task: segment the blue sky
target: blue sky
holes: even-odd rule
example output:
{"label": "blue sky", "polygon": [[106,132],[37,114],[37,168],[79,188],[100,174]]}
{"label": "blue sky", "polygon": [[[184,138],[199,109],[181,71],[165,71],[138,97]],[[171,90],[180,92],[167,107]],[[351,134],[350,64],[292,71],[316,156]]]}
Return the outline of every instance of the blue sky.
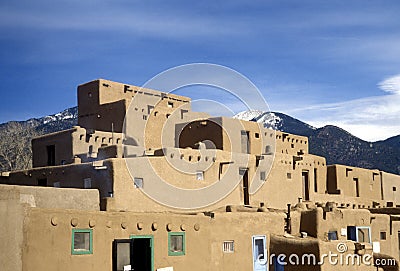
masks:
{"label": "blue sky", "polygon": [[377,140],[400,134],[400,1],[394,1],[149,1],[108,0],[104,1],[84,0],[53,1],[1,0],[0,5],[0,65],[1,93],[0,122],[25,119],[51,114],[76,105],[76,85],[98,78],[104,78],[140,86],[162,71],[182,64],[204,62],[224,65],[245,75],[259,88],[267,101],[271,110],[283,112],[317,126],[335,124],[366,140]]}

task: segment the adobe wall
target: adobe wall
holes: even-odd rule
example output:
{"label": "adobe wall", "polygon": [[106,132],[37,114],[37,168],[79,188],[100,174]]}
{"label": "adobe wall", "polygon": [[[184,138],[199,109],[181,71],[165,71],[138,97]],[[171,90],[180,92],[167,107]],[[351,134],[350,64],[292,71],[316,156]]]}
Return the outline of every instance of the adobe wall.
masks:
{"label": "adobe wall", "polygon": [[[345,209],[335,208],[331,211],[327,211],[320,207],[302,212],[301,227],[301,231],[307,232],[311,236],[323,240],[328,241],[328,232],[332,231],[337,233],[338,240],[347,240],[347,226],[371,226],[371,221],[370,219],[371,215],[369,211],[365,209],[361,210]],[[342,229],[346,229],[346,234],[342,234]]]}
{"label": "adobe wall", "polygon": [[[99,204],[98,191],[92,190],[59,189],[49,188],[0,185],[0,244],[0,256],[1,270],[32,270],[27,263],[23,261],[23,251],[26,246],[28,236],[26,227],[28,212],[28,208],[32,207],[53,209],[56,208],[86,210],[99,210]],[[41,246],[38,251],[39,255],[37,260],[43,261],[43,254],[41,254],[42,248],[48,246],[46,237],[41,241]],[[54,255],[54,251],[47,254],[48,255]],[[37,233],[33,232],[30,234],[34,235]],[[53,257],[46,257],[47,260]],[[24,265],[29,267],[23,268]]]}
{"label": "adobe wall", "polygon": [[43,208],[66,209],[91,210],[99,210],[99,192],[94,189],[75,189],[63,188],[58,189],[51,187],[37,187],[14,185],[0,185],[0,199],[5,201],[8,200],[15,200],[22,204],[26,204],[31,207]]}
{"label": "adobe wall", "polygon": [[85,163],[81,164],[74,164],[62,166],[49,167],[35,168],[30,170],[18,171],[12,172],[5,183],[13,185],[38,186],[41,179],[42,180],[46,180],[46,186],[58,186],[62,188],[85,188],[85,179],[87,182],[90,178],[91,188],[99,189],[98,190],[100,194],[100,198],[107,197],[112,190],[113,184],[113,178],[109,169],[112,166],[105,161],[100,164]]}
{"label": "adobe wall", "polygon": [[[144,188],[154,185],[153,191],[157,191],[156,196],[178,207],[184,202],[191,202],[191,204],[199,204],[197,201],[211,203],[208,199],[213,198],[213,193],[217,193],[221,190],[221,185],[217,186],[216,190],[211,189],[209,194],[201,195],[207,192],[202,189],[197,192],[193,192],[194,195],[183,192],[168,193],[168,184],[172,184],[176,185],[178,189],[192,189],[210,186],[217,180],[208,174],[213,174],[213,168],[216,178],[218,173],[218,165],[212,166],[209,170],[205,172],[205,176],[209,180],[201,181],[196,181],[195,176],[179,172],[169,166],[163,157],[138,157],[131,160],[133,171],[132,176],[143,179]],[[119,181],[114,181],[114,198],[108,199],[111,210],[128,210],[142,212],[146,212],[168,210],[172,209],[160,203],[145,195],[142,190],[135,187],[134,182],[127,168],[125,160],[121,159],[112,159],[114,179]],[[234,204],[243,204],[243,195],[242,186],[234,183],[232,187],[233,191],[223,189],[222,199],[218,194],[214,197],[217,201],[213,204],[200,209],[201,210],[212,210],[225,205]],[[239,182],[239,162],[232,171],[232,175],[226,176],[225,182],[230,182],[235,179]],[[165,179],[165,184],[156,174],[161,174]],[[147,170],[153,166],[155,170]],[[182,211],[180,208],[176,210]]]}
{"label": "adobe wall", "polygon": [[393,257],[399,261],[399,253],[398,246],[394,245],[392,241],[397,239],[397,236],[391,235],[390,230],[390,216],[383,214],[371,214],[371,230],[372,240],[375,242],[379,242],[380,248],[380,253],[383,254],[389,255]]}
{"label": "adobe wall", "polygon": [[290,154],[295,156],[299,156],[304,154],[308,154],[309,149],[308,138],[304,136],[301,136],[287,133],[279,131],[276,131],[276,144],[277,148],[276,152],[284,154]]}
{"label": "adobe wall", "polygon": [[47,147],[54,144],[55,152],[55,166],[92,161],[96,159],[100,148],[113,145],[122,145],[122,134],[100,131],[89,131],[76,125],[74,128],[55,133],[45,135],[32,139],[33,163],[33,168],[48,166],[48,156]]}
{"label": "adobe wall", "polygon": [[292,206],[298,203],[300,198],[306,200],[304,197],[304,192],[302,174],[307,172],[309,183],[309,201],[314,201],[317,199],[322,198],[328,201],[328,197],[325,195],[326,173],[325,159],[321,157],[312,155],[304,155],[301,160],[296,161],[291,154],[287,154],[275,153],[273,166],[262,187],[255,194],[251,196],[253,204],[257,206],[259,202],[264,202],[268,207],[285,209],[288,203],[292,204]]}
{"label": "adobe wall", "polygon": [[24,244],[24,227],[23,227],[25,215],[25,210],[23,206],[20,202],[20,198],[14,193],[0,193],[0,229],[1,227],[0,236],[0,240],[1,244],[0,249],[0,261],[2,270],[22,270],[22,248]]}
{"label": "adobe wall", "polygon": [[[144,127],[138,127],[138,131],[142,134],[145,129],[143,124],[152,116],[156,117],[155,126],[159,127],[161,122],[165,122],[166,118],[179,108],[190,111],[190,98],[169,93],[165,93],[158,91],[110,81],[102,79],[100,79],[78,86],[78,107],[79,113],[78,124],[84,128],[111,132],[112,131],[121,133],[123,129],[124,119],[127,113],[132,119],[129,120]],[[160,129],[152,130],[156,136],[160,135]],[[146,142],[151,148],[152,142]],[[131,99],[137,95],[139,99]],[[160,148],[158,143],[156,148]],[[140,135],[134,135],[139,137]]]}
{"label": "adobe wall", "polygon": [[33,167],[40,167],[48,165],[48,159],[47,146],[54,145],[55,147],[55,165],[60,165],[63,163],[68,164],[73,162],[73,156],[74,156],[72,144],[72,134],[78,129],[74,128],[73,129],[65,130],[60,132],[48,134],[38,137],[32,139],[32,159]]}
{"label": "adobe wall", "polygon": [[393,174],[384,172],[381,172],[382,180],[382,187],[383,199],[387,202],[392,203],[389,205],[396,206],[400,205],[400,197],[399,193],[400,189],[400,176],[398,175]]}
{"label": "adobe wall", "polygon": [[[65,210],[44,210],[33,208],[28,210],[27,217],[24,224],[26,234],[22,250],[23,270],[110,270],[112,265],[112,240],[117,239],[128,239],[132,236],[152,236],[154,241],[154,269],[172,266],[175,271],[186,271],[189,265],[191,270],[251,270],[253,262],[252,257],[252,235],[265,235],[269,245],[269,233],[282,234],[283,226],[281,216],[273,213],[215,213],[214,219],[203,214],[193,215],[185,215],[154,213],[150,214],[126,212],[122,213],[69,211]],[[93,254],[85,255],[71,255],[71,233],[73,228],[78,229],[93,229]],[[168,233],[167,224],[172,232],[184,232],[186,244],[185,256],[168,256]],[[223,253],[222,248],[223,241],[234,240],[234,253]],[[43,255],[54,255],[54,257],[46,257],[43,261]]]}
{"label": "adobe wall", "polygon": [[[254,166],[256,162],[254,156],[243,154],[234,154],[212,150],[192,150],[188,149],[182,150],[172,148],[170,149],[158,150],[163,153],[150,156],[145,156],[128,159],[132,165],[132,177],[129,173],[124,159],[116,158],[90,163],[75,164],[60,166],[36,168],[29,170],[12,172],[5,182],[9,184],[35,186],[39,185],[41,180],[45,180],[47,186],[54,186],[74,188],[85,188],[85,181],[90,180],[90,188],[95,188],[99,190],[101,198],[109,197],[113,193],[113,199],[105,199],[109,207],[115,210],[146,211],[163,210],[170,209],[150,199],[139,189],[135,188],[133,177],[141,178],[146,186],[152,183],[164,182],[182,189],[203,189],[216,184],[216,190],[210,189],[211,193],[222,192],[214,197],[216,202],[206,200],[205,206],[215,202],[211,206],[204,207],[208,210],[230,204],[244,204],[244,193],[240,173],[240,168],[247,168],[249,185],[251,185],[254,177],[259,176]],[[187,200],[208,199],[212,194],[190,196]],[[203,175],[203,180],[197,180],[196,173],[200,171]],[[180,202],[185,199],[177,198],[173,192],[168,195]],[[250,195],[250,204],[260,205],[258,201],[254,201]],[[161,188],[155,187],[156,191]],[[137,199],[132,202],[132,198]],[[226,189],[227,185],[231,188]]]}
{"label": "adobe wall", "polygon": [[[378,201],[382,201],[381,188],[381,178],[379,170],[371,170],[341,165],[329,165],[328,168],[328,178],[327,180],[329,193],[333,193],[335,194],[340,192],[340,195],[347,197],[351,197],[362,200]],[[357,190],[356,180],[358,180],[358,193]],[[336,188],[337,192],[334,191]]]}

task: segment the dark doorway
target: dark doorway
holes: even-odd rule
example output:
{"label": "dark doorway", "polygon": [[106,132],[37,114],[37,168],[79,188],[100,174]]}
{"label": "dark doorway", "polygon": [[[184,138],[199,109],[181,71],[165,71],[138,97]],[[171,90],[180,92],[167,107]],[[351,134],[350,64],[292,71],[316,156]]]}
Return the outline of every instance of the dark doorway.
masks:
{"label": "dark doorway", "polygon": [[359,182],[358,178],[353,178],[353,180],[355,184],[355,196],[357,197],[361,196],[359,194]]}
{"label": "dark doorway", "polygon": [[38,179],[37,184],[39,186],[41,186],[46,187],[47,185],[47,178],[42,178],[44,179]]}
{"label": "dark doorway", "polygon": [[153,240],[151,236],[134,236],[130,239],[124,239],[114,240],[113,245],[113,271],[124,271],[124,267],[130,266],[130,270],[153,271],[153,255],[152,244]]}
{"label": "dark doorway", "polygon": [[242,129],[241,134],[241,152],[244,153],[250,153],[250,149],[249,132],[247,131],[243,131]]}
{"label": "dark doorway", "polygon": [[317,170],[318,169],[314,168],[314,192],[317,193],[318,191],[318,181],[317,174]]}
{"label": "dark doorway", "polygon": [[133,261],[132,266],[134,271],[135,270],[152,271],[152,254],[151,239],[149,238],[133,238],[132,240],[133,244],[132,248],[133,252]]}
{"label": "dark doorway", "polygon": [[303,193],[303,198],[305,201],[309,201],[310,200],[309,193],[309,175],[308,171],[303,171],[302,173],[302,177]]}
{"label": "dark doorway", "polygon": [[239,170],[240,177],[241,175],[242,177],[243,191],[243,195],[244,205],[249,205],[249,188],[248,173],[248,169],[243,169],[245,168]]}
{"label": "dark doorway", "polygon": [[50,166],[55,166],[55,145],[49,145],[45,148],[47,148],[47,165]]}

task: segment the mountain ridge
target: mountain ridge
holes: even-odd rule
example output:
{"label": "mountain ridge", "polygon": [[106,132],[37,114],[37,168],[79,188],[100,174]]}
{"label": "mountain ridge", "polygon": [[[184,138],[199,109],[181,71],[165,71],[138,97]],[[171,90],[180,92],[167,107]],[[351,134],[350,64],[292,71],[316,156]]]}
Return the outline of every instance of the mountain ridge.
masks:
{"label": "mountain ridge", "polygon": [[302,121],[285,114],[277,112],[246,111],[238,113],[235,117],[251,121],[262,122],[264,127],[309,137],[309,153],[325,157],[328,164],[340,164],[371,169],[378,169],[396,174],[400,174],[400,135],[383,140],[374,142],[368,142],[357,137],[342,128],[332,125],[326,125],[320,128],[316,128]]}

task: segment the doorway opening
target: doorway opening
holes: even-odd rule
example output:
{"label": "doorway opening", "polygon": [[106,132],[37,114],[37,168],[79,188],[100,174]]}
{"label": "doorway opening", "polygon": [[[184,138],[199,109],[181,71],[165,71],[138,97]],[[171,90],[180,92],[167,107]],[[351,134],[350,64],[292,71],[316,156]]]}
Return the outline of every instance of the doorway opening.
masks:
{"label": "doorway opening", "polygon": [[249,135],[249,131],[246,131],[242,130],[241,133],[241,152],[244,153],[250,153],[250,146]]}
{"label": "doorway opening", "polygon": [[46,145],[47,155],[47,166],[55,166],[55,145],[48,145],[47,147]]}
{"label": "doorway opening", "polygon": [[241,168],[240,170],[239,168],[239,173],[242,178],[243,196],[243,204],[245,205],[249,205],[249,186],[248,173],[248,169],[246,168]]}
{"label": "doorway opening", "polygon": [[353,180],[355,184],[355,195],[356,197],[360,197],[359,190],[359,179],[357,178],[353,178]]}
{"label": "doorway opening", "polygon": [[153,271],[154,254],[153,249],[153,236],[131,236],[131,239],[117,239],[113,241],[113,271],[139,270],[148,271]]}
{"label": "doorway opening", "polygon": [[309,186],[310,188],[309,179],[309,175],[308,171],[303,171],[302,174],[302,178],[303,194],[303,198],[305,201],[309,201],[310,199]]}

